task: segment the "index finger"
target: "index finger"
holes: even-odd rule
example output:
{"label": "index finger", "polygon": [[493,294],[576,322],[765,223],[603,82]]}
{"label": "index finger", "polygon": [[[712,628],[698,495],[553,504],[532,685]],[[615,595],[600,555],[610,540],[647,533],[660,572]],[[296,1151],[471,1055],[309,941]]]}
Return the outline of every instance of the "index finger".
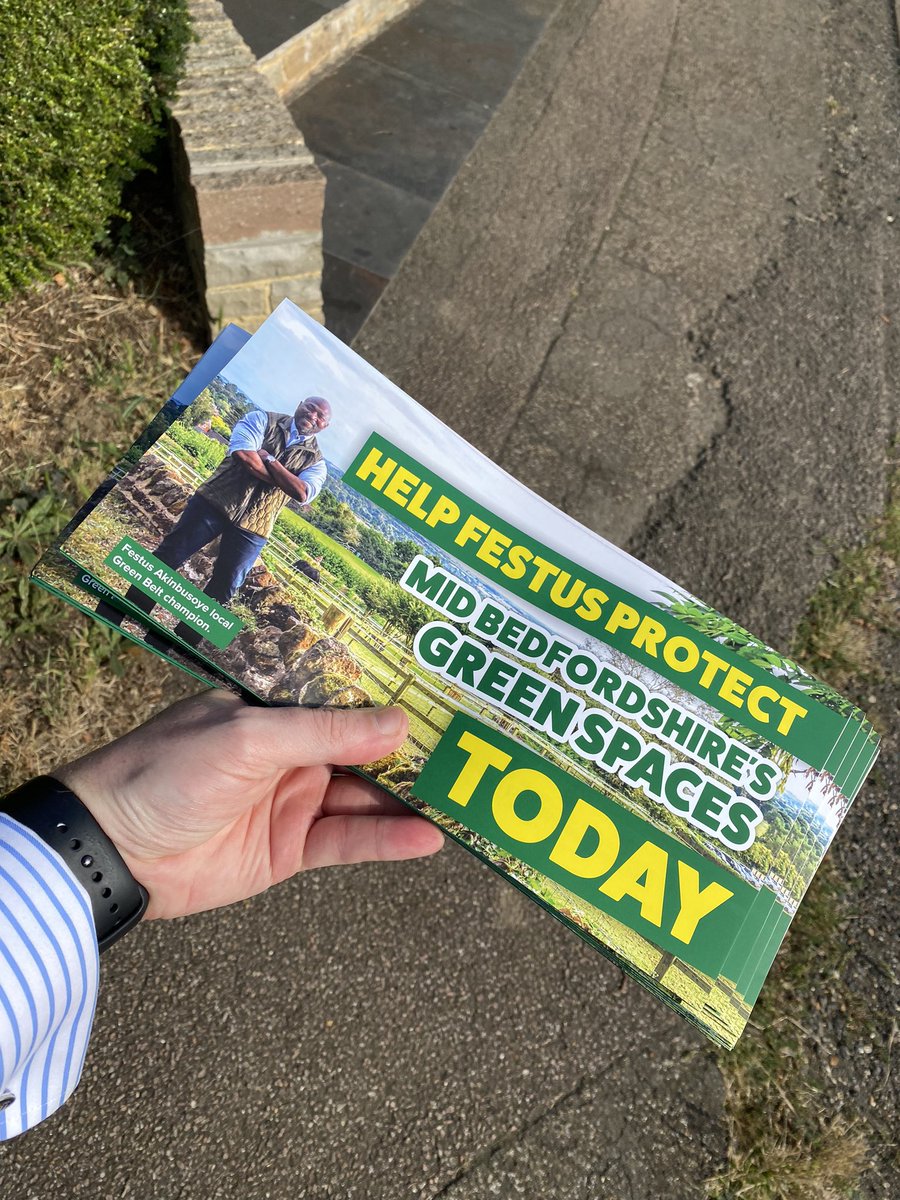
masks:
{"label": "index finger", "polygon": [[405,713],[397,707],[349,709],[284,707],[280,708],[245,708],[240,715],[241,736],[247,740],[238,753],[256,759],[261,758],[274,768],[285,769],[326,764],[359,765],[376,760],[399,747],[407,736],[408,722]]}

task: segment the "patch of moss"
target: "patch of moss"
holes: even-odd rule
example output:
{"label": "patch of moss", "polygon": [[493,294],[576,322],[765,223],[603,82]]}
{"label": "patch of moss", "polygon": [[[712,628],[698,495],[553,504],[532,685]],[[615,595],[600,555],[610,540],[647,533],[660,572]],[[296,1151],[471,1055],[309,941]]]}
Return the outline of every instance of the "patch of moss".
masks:
{"label": "patch of moss", "polygon": [[900,468],[894,474],[884,515],[875,525],[865,543],[846,552],[840,559],[834,572],[823,582],[810,601],[807,612],[798,629],[795,654],[811,672],[821,675],[836,686],[840,686],[849,673],[865,677],[877,672],[879,668],[870,651],[872,631],[886,631],[897,635],[900,631],[896,595],[891,595],[891,582],[896,581],[900,567]]}

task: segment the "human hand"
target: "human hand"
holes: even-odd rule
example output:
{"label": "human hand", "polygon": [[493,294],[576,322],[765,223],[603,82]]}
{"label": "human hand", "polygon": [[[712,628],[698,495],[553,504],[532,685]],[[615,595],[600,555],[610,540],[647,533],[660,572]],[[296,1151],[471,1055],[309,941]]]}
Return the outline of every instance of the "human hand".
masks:
{"label": "human hand", "polygon": [[288,495],[302,504],[306,502],[308,495],[308,488],[305,482],[288,469],[272,455],[265,460],[265,466],[271,478],[277,486]]}
{"label": "human hand", "polygon": [[53,772],[84,803],[121,853],[133,875],[151,894],[148,918],[178,916],[224,905],[257,893],[305,868],[369,861],[406,859],[434,853],[444,842],[440,831],[377,787],[354,776],[333,774],[331,766],[369,763],[399,747],[407,732],[406,716],[397,708],[345,710],[249,707],[228,692],[213,690],[175,705],[126,736]]}

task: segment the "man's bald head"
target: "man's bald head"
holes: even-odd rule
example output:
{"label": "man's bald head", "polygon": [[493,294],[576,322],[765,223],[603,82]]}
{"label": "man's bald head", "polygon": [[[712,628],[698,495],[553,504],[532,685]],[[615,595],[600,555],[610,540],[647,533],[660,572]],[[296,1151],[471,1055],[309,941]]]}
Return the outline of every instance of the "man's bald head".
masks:
{"label": "man's bald head", "polygon": [[298,405],[294,415],[294,420],[298,433],[304,437],[310,436],[323,430],[330,424],[332,412],[331,405],[325,398],[317,396],[309,396]]}

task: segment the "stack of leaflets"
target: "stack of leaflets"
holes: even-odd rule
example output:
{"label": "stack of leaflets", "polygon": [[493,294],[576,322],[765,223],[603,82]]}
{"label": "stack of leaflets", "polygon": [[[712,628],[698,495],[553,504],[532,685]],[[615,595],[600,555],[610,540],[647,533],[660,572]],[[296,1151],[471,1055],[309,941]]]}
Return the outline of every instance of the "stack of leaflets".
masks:
{"label": "stack of leaflets", "polygon": [[35,581],[207,682],[261,703],[342,706],[399,703],[410,716],[404,747],[361,772],[424,815],[721,1044],[735,1045],[795,910],[878,752],[878,738],[862,711],[751,634],[550,505],[496,466],[286,300],[253,337],[228,327],[33,571]]}

